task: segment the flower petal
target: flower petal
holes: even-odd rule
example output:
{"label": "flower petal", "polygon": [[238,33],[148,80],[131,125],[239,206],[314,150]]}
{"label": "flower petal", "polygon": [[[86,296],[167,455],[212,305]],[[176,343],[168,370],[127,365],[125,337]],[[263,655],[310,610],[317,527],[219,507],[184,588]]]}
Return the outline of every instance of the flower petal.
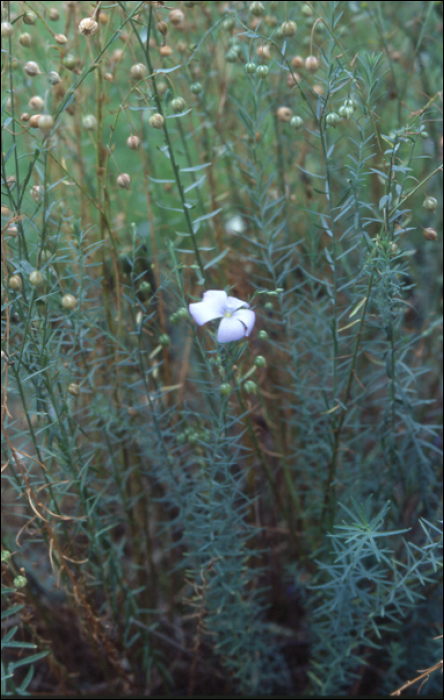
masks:
{"label": "flower petal", "polygon": [[202,325],[210,321],[224,316],[227,306],[227,295],[225,291],[211,290],[204,293],[202,302],[189,304],[189,311],[195,321],[198,325]]}
{"label": "flower petal", "polygon": [[249,309],[240,309],[234,313],[232,318],[241,321],[244,326],[245,334],[248,337],[251,333],[254,327],[255,323],[255,312]]}
{"label": "flower petal", "polygon": [[241,340],[245,337],[245,328],[242,323],[234,317],[227,317],[223,318],[219,326],[217,339],[219,343],[224,343]]}
{"label": "flower petal", "polygon": [[243,307],[245,307],[249,308],[249,304],[246,302],[234,297],[228,297],[227,300],[227,308],[232,311],[234,311]]}

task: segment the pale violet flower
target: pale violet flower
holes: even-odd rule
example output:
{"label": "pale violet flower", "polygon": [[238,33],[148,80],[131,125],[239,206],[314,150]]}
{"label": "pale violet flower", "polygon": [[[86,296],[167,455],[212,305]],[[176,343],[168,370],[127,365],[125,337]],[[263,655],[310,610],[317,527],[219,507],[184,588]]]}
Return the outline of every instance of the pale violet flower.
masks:
{"label": "pale violet flower", "polygon": [[223,343],[240,340],[249,336],[254,327],[255,321],[255,313],[250,309],[247,303],[234,297],[229,297],[225,291],[212,290],[204,293],[202,302],[194,303],[190,303],[189,308],[190,314],[198,325],[202,325],[210,321],[221,318],[217,338],[218,342]]}

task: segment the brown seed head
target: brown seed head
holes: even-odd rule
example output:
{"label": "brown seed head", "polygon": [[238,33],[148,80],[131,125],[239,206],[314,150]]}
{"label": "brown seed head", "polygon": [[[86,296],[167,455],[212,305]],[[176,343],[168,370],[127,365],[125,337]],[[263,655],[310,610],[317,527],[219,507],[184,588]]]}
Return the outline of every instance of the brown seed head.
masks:
{"label": "brown seed head", "polygon": [[136,151],[140,148],[141,142],[140,138],[136,135],[133,135],[129,136],[126,142],[127,146],[132,150]]}
{"label": "brown seed head", "polygon": [[41,110],[44,106],[44,100],[39,96],[33,96],[29,101],[29,107],[33,110]]}
{"label": "brown seed head", "polygon": [[284,122],[288,122],[290,121],[292,116],[292,112],[290,108],[285,106],[283,106],[278,109],[276,114],[279,121]]}
{"label": "brown seed head", "polygon": [[92,18],[83,18],[79,24],[79,30],[82,35],[88,37],[94,36],[98,30],[98,24],[96,20]]}
{"label": "brown seed head", "polygon": [[130,175],[126,173],[123,173],[118,176],[117,181],[118,186],[125,189],[129,189],[131,185],[131,179]]}
{"label": "brown seed head", "polygon": [[291,60],[291,64],[293,68],[299,69],[305,66],[305,62],[303,58],[304,57],[297,55],[299,56],[296,56]]}
{"label": "brown seed head", "polygon": [[33,61],[28,61],[24,66],[24,71],[28,76],[33,77],[34,77],[40,73],[40,71],[39,67],[37,63]]}
{"label": "brown seed head", "polygon": [[150,117],[149,121],[152,127],[158,129],[162,129],[165,121],[163,116],[161,114],[157,113],[155,114],[154,114]]}
{"label": "brown seed head", "polygon": [[141,80],[146,77],[148,71],[145,65],[141,63],[138,63],[133,65],[130,70],[130,74],[132,79],[135,80]]}
{"label": "brown seed head", "polygon": [[160,55],[163,57],[169,57],[173,54],[173,50],[170,46],[166,45],[160,47]]}
{"label": "brown seed head", "polygon": [[171,24],[172,24],[177,27],[182,25],[184,21],[185,17],[184,13],[179,9],[174,9],[170,12],[169,16]]}
{"label": "brown seed head", "polygon": [[310,56],[306,58],[305,63],[305,68],[308,72],[313,73],[317,72],[318,69],[319,71],[320,66],[320,62],[318,58],[314,56]]}
{"label": "brown seed head", "polygon": [[438,241],[438,234],[436,230],[432,228],[427,228],[426,230],[425,228],[423,234],[426,239],[430,241]]}
{"label": "brown seed head", "polygon": [[35,114],[37,115],[32,115],[29,120],[30,127],[33,128],[38,128],[38,121],[42,115],[40,114]]}
{"label": "brown seed head", "polygon": [[38,117],[37,124],[38,128],[45,132],[49,131],[53,128],[54,124],[54,120],[52,116],[47,114],[43,114]]}
{"label": "brown seed head", "polygon": [[60,45],[63,45],[67,43],[68,41],[67,37],[63,34],[59,33],[54,36],[54,40]]}
{"label": "brown seed head", "polygon": [[266,60],[270,59],[271,55],[270,49],[270,45],[269,44],[265,44],[260,46],[257,48],[257,55],[261,58],[265,59]]}

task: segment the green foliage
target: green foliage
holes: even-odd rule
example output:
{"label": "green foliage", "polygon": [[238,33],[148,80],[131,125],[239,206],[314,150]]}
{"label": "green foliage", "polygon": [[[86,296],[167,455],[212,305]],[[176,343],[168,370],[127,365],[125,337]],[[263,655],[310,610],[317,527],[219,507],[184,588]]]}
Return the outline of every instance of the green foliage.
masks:
{"label": "green foliage", "polygon": [[[2,555],[2,693],[24,695],[50,688],[57,692],[128,694],[240,692],[255,697],[271,693],[315,695],[392,693],[418,670],[440,661],[436,640],[442,630],[442,381],[442,70],[441,3],[322,2],[298,3],[120,3],[96,5],[95,19],[83,24],[85,3],[10,2],[2,5],[2,551],[14,550],[17,568]],[[256,315],[255,330],[247,340],[218,345],[213,323],[198,329],[187,309],[207,291],[218,288],[250,304]],[[439,673],[423,687],[439,690]]]}

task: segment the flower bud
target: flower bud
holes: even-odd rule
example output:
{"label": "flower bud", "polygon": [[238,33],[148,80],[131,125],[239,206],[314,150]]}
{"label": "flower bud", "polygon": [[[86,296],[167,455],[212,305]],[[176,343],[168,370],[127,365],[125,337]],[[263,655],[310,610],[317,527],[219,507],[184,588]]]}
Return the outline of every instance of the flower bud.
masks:
{"label": "flower bud", "polygon": [[129,136],[126,142],[127,146],[132,150],[136,151],[139,149],[141,142],[140,138],[136,135],[133,135]]}
{"label": "flower bud", "polygon": [[34,77],[40,73],[40,71],[39,67],[37,63],[33,61],[28,61],[24,66],[24,72],[30,77]]}
{"label": "flower bud", "polygon": [[293,116],[290,122],[290,125],[296,130],[298,130],[302,128],[304,123],[302,118],[299,116]]}
{"label": "flower bud", "polygon": [[11,23],[7,21],[3,21],[2,23],[1,21],[1,37],[4,38],[8,38],[12,35],[14,31],[14,27]]}
{"label": "flower bud", "polygon": [[188,309],[184,308],[180,308],[176,313],[177,319],[180,320],[184,320],[188,319],[190,314],[189,313]]}
{"label": "flower bud", "polygon": [[261,340],[267,340],[269,337],[267,332],[263,330],[260,330],[258,334],[258,338]]}
{"label": "flower bud", "polygon": [[285,106],[283,106],[278,109],[276,114],[279,121],[284,122],[288,122],[290,121],[292,117],[292,113],[290,108]]}
{"label": "flower bud", "polygon": [[427,228],[426,230],[425,228],[423,234],[426,239],[430,241],[438,241],[438,234],[436,230],[432,228]]}
{"label": "flower bud", "polygon": [[184,21],[185,17],[184,13],[179,9],[172,9],[169,15],[170,22],[176,27],[182,25],[183,21]]}
{"label": "flower bud", "polygon": [[254,365],[258,368],[263,368],[265,367],[267,363],[265,357],[261,356],[257,356],[254,361]]}
{"label": "flower bud", "polygon": [[199,82],[195,82],[197,83],[193,83],[190,87],[190,91],[195,95],[201,94],[203,90],[202,84]]}
{"label": "flower bud", "polygon": [[268,66],[263,65],[259,65],[257,69],[257,74],[259,78],[263,79],[267,78],[269,74],[269,70]]}
{"label": "flower bud", "polygon": [[130,189],[131,185],[131,178],[129,174],[125,173],[121,173],[117,178],[117,183],[119,187],[126,189]]}
{"label": "flower bud", "polygon": [[67,43],[68,41],[67,37],[63,34],[59,33],[54,36],[54,40],[60,45],[63,45]]}
{"label": "flower bud", "polygon": [[23,576],[22,575],[14,578],[13,582],[16,588],[22,588],[27,585],[27,579]]}
{"label": "flower bud", "polygon": [[161,114],[157,113],[155,114],[154,114],[150,117],[149,121],[152,127],[158,129],[162,129],[165,121],[163,116]]}
{"label": "flower bud", "polygon": [[79,24],[79,30],[82,35],[88,37],[93,36],[97,33],[98,29],[98,23],[92,18],[83,18]]}
{"label": "flower bud", "polygon": [[249,10],[251,14],[256,17],[263,17],[265,14],[265,8],[262,2],[252,2],[250,5]]}
{"label": "flower bud", "polygon": [[288,21],[290,22],[284,22],[281,27],[283,35],[286,37],[291,37],[295,35],[297,30],[297,26],[296,22],[292,21]]}
{"label": "flower bud", "polygon": [[54,124],[54,120],[52,116],[47,114],[43,114],[39,116],[37,123],[38,128],[45,132],[48,132],[53,128]]}
{"label": "flower bud", "polygon": [[22,33],[19,37],[19,42],[23,47],[28,48],[31,46],[32,42],[32,38],[30,34],[25,32],[26,33]]}
{"label": "flower bud", "polygon": [[245,67],[248,74],[254,74],[256,71],[256,64],[252,62],[248,62]]}
{"label": "flower bud", "polygon": [[97,120],[95,116],[91,114],[84,116],[82,120],[82,125],[85,130],[94,130],[97,126]]}
{"label": "flower bud", "polygon": [[258,388],[257,384],[253,381],[249,381],[245,382],[244,387],[245,391],[249,394],[256,394],[258,389]]}
{"label": "flower bud", "polygon": [[33,12],[25,12],[23,19],[24,24],[31,25],[35,25],[37,21],[37,15]]}
{"label": "flower bud", "polygon": [[141,80],[145,78],[147,74],[148,73],[147,68],[144,64],[140,63],[133,65],[130,70],[130,75],[133,80]]}
{"label": "flower bud", "polygon": [[305,68],[308,72],[313,73],[317,72],[319,70],[320,66],[320,62],[318,58],[314,56],[310,56],[306,58],[305,63]]}
{"label": "flower bud", "polygon": [[67,310],[71,311],[75,310],[76,307],[78,302],[77,298],[73,295],[68,293],[68,294],[63,295],[61,302],[62,306]]}
{"label": "flower bud", "polygon": [[437,209],[437,205],[438,203],[436,198],[432,197],[428,197],[424,200],[423,204],[423,208],[430,212],[435,213]]}
{"label": "flower bud", "polygon": [[231,394],[232,390],[232,388],[230,384],[229,383],[225,383],[220,386],[220,393],[224,396],[228,396]]}
{"label": "flower bud", "polygon": [[31,273],[29,277],[29,281],[31,285],[37,288],[43,286],[45,283],[45,278],[42,272],[38,270],[36,270]]}
{"label": "flower bud", "polygon": [[145,298],[152,293],[152,287],[150,283],[146,281],[143,281],[140,285],[138,291],[139,295],[144,298]]}
{"label": "flower bud", "polygon": [[13,275],[9,278],[8,283],[11,289],[18,292],[22,289],[23,285],[22,278],[18,275]]}
{"label": "flower bud", "polygon": [[68,392],[71,396],[76,397],[80,396],[81,392],[81,390],[80,386],[74,383],[71,383],[68,387]]}

